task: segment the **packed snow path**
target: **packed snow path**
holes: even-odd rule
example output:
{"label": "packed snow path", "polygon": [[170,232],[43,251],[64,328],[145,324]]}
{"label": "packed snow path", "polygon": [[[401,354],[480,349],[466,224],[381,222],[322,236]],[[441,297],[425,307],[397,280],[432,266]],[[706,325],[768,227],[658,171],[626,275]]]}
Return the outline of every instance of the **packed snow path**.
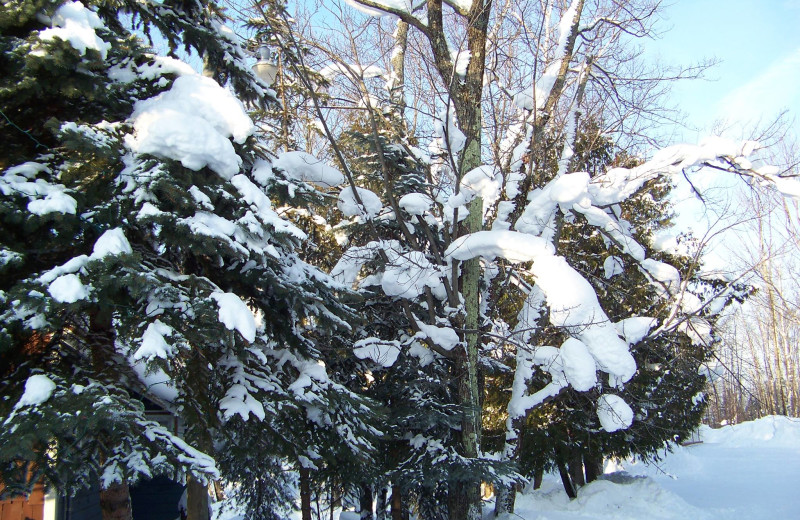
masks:
{"label": "packed snow path", "polygon": [[[702,443],[678,448],[657,465],[626,462],[607,465],[605,478],[581,489],[576,500],[570,502],[557,480],[546,480],[541,490],[518,495],[515,514],[507,517],[528,520],[580,520],[596,519],[637,520],[644,519],[685,520],[777,520],[800,519],[800,419],[775,416],[719,429],[701,428]],[[486,513],[491,516],[491,508],[486,508]]]}

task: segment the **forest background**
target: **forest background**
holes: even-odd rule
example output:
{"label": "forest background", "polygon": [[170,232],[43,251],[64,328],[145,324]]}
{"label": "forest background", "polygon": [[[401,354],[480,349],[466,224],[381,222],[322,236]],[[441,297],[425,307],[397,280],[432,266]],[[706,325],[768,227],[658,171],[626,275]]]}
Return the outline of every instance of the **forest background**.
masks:
{"label": "forest background", "polygon": [[[353,499],[368,516],[479,518],[481,483],[494,484],[497,515],[512,512],[519,483],[556,469],[571,497],[597,476],[603,457],[649,456],[692,433],[710,402],[711,422],[736,421],[771,413],[798,415],[798,377],[796,262],[796,159],[790,115],[766,119],[733,136],[666,148],[680,118],[667,93],[678,80],[703,75],[708,61],[670,66],[648,60],[634,40],[654,35],[658,2],[362,2],[302,4],[291,15],[277,2],[230,6],[228,21],[212,3],[9,2],[3,18],[3,112],[8,138],[3,150],[3,322],[3,481],[7,492],[25,492],[40,478],[68,493],[100,482],[105,514],[131,516],[126,486],[142,477],[165,473],[188,481],[188,516],[205,518],[208,480],[230,482],[252,517],[280,517],[299,488],[301,515]],[[671,226],[690,211],[674,205],[673,183],[691,192],[711,225],[689,231]],[[180,416],[185,428],[177,434],[146,420],[145,398]],[[734,228],[745,244],[715,263],[706,257]],[[261,52],[260,64],[275,64],[278,77],[258,80],[249,69]],[[174,58],[196,61],[202,76]],[[153,54],[137,36],[168,52]]]}

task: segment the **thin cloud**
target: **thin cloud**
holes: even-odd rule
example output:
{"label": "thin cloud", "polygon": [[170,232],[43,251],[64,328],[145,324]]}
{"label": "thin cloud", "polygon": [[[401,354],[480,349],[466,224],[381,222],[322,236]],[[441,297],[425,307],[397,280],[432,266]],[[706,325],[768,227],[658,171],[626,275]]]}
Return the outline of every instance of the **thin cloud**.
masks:
{"label": "thin cloud", "polygon": [[[773,63],[761,74],[733,90],[722,98],[717,105],[717,116],[731,122],[752,123],[764,118],[768,118],[775,115],[784,109],[788,109],[796,114],[800,113],[800,91],[797,87],[800,83],[800,48],[799,48]],[[800,5],[800,0],[795,1]]]}

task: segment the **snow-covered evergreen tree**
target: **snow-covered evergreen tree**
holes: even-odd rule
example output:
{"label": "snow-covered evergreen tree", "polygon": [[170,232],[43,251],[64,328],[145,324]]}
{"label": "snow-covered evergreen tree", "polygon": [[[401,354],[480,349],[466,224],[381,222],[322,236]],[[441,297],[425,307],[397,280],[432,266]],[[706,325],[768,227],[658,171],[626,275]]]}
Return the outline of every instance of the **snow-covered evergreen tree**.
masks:
{"label": "snow-covered evergreen tree", "polygon": [[[2,479],[8,492],[25,492],[40,478],[66,492],[97,484],[109,489],[159,474],[217,478],[221,469],[262,500],[252,513],[264,518],[292,504],[269,499],[282,494],[281,457],[318,459],[332,436],[355,455],[367,449],[364,402],[331,380],[319,360],[318,342],[337,328],[347,329],[348,310],[336,300],[340,285],[299,258],[296,250],[306,235],[277,214],[268,196],[279,180],[241,100],[263,103],[271,94],[250,72],[242,50],[215,4],[200,2],[19,2],[7,3],[0,17],[3,74],[0,93],[5,138],[0,153],[2,312],[0,351],[3,370],[0,445]],[[147,34],[204,57],[205,71],[231,86],[240,97],[177,59],[154,54],[125,25],[132,22]],[[183,419],[186,428],[181,438],[145,418],[141,398],[151,399]],[[327,433],[310,439],[297,424],[300,416]],[[263,455],[266,467],[252,467],[252,454]],[[210,455],[220,454],[219,469]]]}

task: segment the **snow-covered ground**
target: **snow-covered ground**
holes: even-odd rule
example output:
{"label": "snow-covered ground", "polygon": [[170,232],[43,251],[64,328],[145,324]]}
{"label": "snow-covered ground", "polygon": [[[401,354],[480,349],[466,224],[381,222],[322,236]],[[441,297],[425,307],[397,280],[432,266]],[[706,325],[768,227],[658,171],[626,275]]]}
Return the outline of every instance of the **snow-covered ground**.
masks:
{"label": "snow-covered ground", "polygon": [[[677,448],[656,465],[627,461],[606,463],[606,476],[582,488],[577,499],[570,501],[564,492],[560,481],[554,476],[546,477],[540,490],[526,492],[518,495],[514,514],[504,516],[501,520],[800,520],[800,419],[773,416],[719,429],[700,427],[701,443]],[[240,520],[243,516],[234,511],[226,511],[214,517],[224,520]],[[359,518],[358,513],[336,511],[333,519],[348,520]],[[487,503],[484,512],[484,520],[491,520],[493,513],[493,504]],[[299,520],[301,514],[296,511],[290,519]]]}
{"label": "snow-covered ground", "polygon": [[656,466],[626,461],[607,464],[604,478],[581,489],[576,500],[570,502],[557,479],[546,480],[541,489],[518,496],[514,518],[529,520],[586,520],[593,519],[638,520],[642,519],[687,520],[721,520],[800,519],[800,420],[774,416],[719,429],[701,428],[702,443],[675,449]]}

